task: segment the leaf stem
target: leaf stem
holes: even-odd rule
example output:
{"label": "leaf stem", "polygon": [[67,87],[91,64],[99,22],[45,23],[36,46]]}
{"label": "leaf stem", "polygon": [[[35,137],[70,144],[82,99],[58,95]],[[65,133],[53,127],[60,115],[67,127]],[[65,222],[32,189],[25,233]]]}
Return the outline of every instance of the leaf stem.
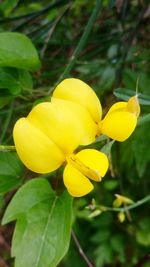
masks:
{"label": "leaf stem", "polygon": [[75,50],[68,64],[65,69],[63,74],[60,77],[59,81],[60,81],[67,77],[74,66],[79,55],[84,46],[91,31],[94,23],[96,19],[100,9],[101,5],[101,0],[96,0],[96,3],[92,13],[90,17],[83,33]]}
{"label": "leaf stem", "polygon": [[72,229],[71,234],[75,244],[78,249],[79,253],[87,265],[89,267],[94,267],[94,266],[90,261],[84,252],[79,242],[79,240],[78,240],[76,235],[74,231]]}

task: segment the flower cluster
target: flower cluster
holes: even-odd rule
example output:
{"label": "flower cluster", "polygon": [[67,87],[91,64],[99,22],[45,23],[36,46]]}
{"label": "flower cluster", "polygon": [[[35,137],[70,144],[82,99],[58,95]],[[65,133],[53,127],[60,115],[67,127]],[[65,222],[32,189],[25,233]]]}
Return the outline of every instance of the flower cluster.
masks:
{"label": "flower cluster", "polygon": [[44,102],[39,104],[34,107],[26,118],[22,118],[17,121],[14,127],[13,135],[16,149],[19,156],[27,168],[38,173],[48,173],[55,170],[65,163],[63,177],[64,183],[69,193],[73,196],[77,197],[82,196],[90,192],[94,188],[90,180],[101,181],[102,177],[106,174],[108,167],[108,160],[105,154],[94,149],[84,149],[77,153],[73,152],[81,145],[87,145],[92,143],[99,134],[104,134],[115,140],[124,141],[130,136],[135,129],[140,110],[137,97],[130,98],[128,102],[119,102],[113,105],[102,121],[102,110],[100,102],[94,91],[89,86],[79,79],[70,78],[62,81],[55,89],[50,102]]}

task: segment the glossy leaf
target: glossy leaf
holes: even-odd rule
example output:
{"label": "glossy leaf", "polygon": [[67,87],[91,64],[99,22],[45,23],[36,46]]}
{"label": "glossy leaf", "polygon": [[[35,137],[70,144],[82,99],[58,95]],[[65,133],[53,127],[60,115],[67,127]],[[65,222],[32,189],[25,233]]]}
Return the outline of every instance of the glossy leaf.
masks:
{"label": "glossy leaf", "polygon": [[40,63],[38,55],[36,50],[33,44],[30,39],[23,34],[19,33],[7,32],[3,32],[5,33],[0,33],[0,66],[5,67],[3,66],[11,67],[15,67],[24,69],[32,71],[36,70],[40,67]]}
{"label": "glossy leaf", "polygon": [[7,223],[14,220],[17,220],[16,226],[13,238],[12,251],[12,256],[15,257],[15,267],[56,267],[59,262],[68,250],[72,218],[72,199],[66,191],[59,198],[51,188],[47,180],[37,178],[26,183],[16,194],[9,205],[3,219],[3,224]]}

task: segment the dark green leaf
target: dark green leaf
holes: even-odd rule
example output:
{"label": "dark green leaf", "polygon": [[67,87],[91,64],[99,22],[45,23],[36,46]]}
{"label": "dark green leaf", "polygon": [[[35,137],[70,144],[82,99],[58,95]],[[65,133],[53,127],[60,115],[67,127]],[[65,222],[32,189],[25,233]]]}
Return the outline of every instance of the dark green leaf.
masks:
{"label": "dark green leaf", "polygon": [[72,199],[66,191],[59,197],[55,195],[46,179],[34,179],[25,184],[16,194],[9,205],[3,219],[3,223],[7,223],[13,220],[17,220],[16,228],[13,239],[12,252],[12,256],[15,257],[15,267],[56,267],[59,262],[65,254],[67,252],[69,244],[72,218]]}
{"label": "dark green leaf", "polygon": [[31,91],[33,85],[32,80],[32,78],[29,72],[25,70],[21,69],[11,68],[6,67],[4,68],[0,68],[0,95],[2,96],[17,95],[22,91]]}
{"label": "dark green leaf", "polygon": [[0,194],[3,193],[9,192],[11,190],[21,185],[22,181],[20,177],[22,173],[23,167],[23,166],[15,152],[11,152],[3,153],[1,151],[0,156]]}
{"label": "dark green leaf", "polygon": [[[118,88],[114,90],[114,95],[119,98],[126,101],[131,97],[135,95],[137,93],[134,91],[123,88]],[[138,95],[139,103],[142,105],[150,105],[150,96],[149,96],[139,93]]]}
{"label": "dark green leaf", "polygon": [[38,55],[36,50],[30,39],[24,35],[20,33],[6,32],[4,33],[0,33],[0,66],[5,67],[3,66],[20,68],[32,71],[36,70],[40,67],[40,63]]}

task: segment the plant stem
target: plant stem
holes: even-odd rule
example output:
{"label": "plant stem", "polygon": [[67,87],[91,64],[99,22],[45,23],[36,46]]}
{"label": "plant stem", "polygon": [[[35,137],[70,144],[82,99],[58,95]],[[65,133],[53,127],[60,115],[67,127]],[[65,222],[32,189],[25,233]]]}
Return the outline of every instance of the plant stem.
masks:
{"label": "plant stem", "polygon": [[76,235],[73,230],[72,230],[71,234],[76,246],[78,249],[79,253],[84,260],[88,267],[95,267],[93,265],[88,258],[84,252],[79,242],[79,240],[78,240]]}
{"label": "plant stem", "polygon": [[2,152],[15,151],[15,149],[16,151],[15,146],[7,145],[0,145],[0,152]]}
{"label": "plant stem", "polygon": [[98,206],[101,210],[103,209],[104,211],[108,211],[121,212],[125,212],[138,207],[144,204],[149,201],[150,201],[150,195],[149,195],[145,197],[140,200],[139,200],[136,202],[128,206],[120,207],[122,208],[116,208],[104,206]]}
{"label": "plant stem", "polygon": [[74,66],[79,55],[84,46],[91,31],[94,23],[96,19],[100,9],[101,5],[101,0],[96,0],[96,4],[90,17],[83,33],[75,50],[68,64],[65,69],[63,74],[60,77],[59,81],[60,81],[67,77],[70,73],[70,72]]}

